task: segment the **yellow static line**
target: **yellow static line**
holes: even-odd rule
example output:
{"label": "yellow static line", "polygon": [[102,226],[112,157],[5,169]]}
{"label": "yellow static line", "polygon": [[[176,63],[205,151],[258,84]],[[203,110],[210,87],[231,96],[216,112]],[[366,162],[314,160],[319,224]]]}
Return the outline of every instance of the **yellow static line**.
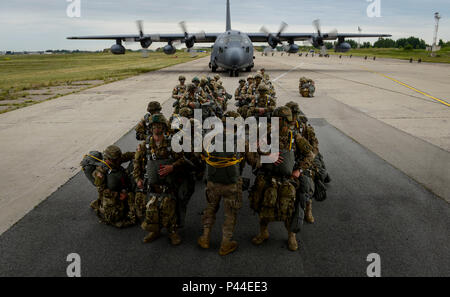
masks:
{"label": "yellow static line", "polygon": [[435,100],[448,107],[450,107],[450,104],[447,102],[443,100],[439,99],[417,89],[406,84],[388,76],[378,72],[362,67],[361,68],[369,72],[371,72],[380,75],[393,81],[408,88],[425,96],[434,100]]}

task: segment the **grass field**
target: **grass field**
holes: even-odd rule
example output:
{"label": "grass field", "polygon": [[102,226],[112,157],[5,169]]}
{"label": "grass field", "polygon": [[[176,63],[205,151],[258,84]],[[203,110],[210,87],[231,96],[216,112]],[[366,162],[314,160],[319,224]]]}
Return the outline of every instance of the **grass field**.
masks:
{"label": "grass field", "polygon": [[128,52],[124,55],[115,55],[108,53],[86,53],[43,55],[14,55],[0,56],[0,113],[26,106],[98,85],[115,81],[139,74],[156,70],[206,56],[208,53],[199,53],[194,59],[187,53],[181,51],[173,55],[166,55],[161,52],[149,53],[149,58],[143,58],[139,52]]}
{"label": "grass field", "polygon": [[446,63],[450,63],[450,48],[443,48],[437,52],[437,57],[431,57],[429,52],[425,50],[415,50],[391,49],[378,48],[360,49],[353,49],[346,53],[336,53],[330,50],[329,53],[332,54],[339,55],[341,54],[347,56],[351,55],[356,56],[362,56],[386,58],[394,58],[399,59],[408,60],[412,58],[416,61],[420,58],[424,62]]}

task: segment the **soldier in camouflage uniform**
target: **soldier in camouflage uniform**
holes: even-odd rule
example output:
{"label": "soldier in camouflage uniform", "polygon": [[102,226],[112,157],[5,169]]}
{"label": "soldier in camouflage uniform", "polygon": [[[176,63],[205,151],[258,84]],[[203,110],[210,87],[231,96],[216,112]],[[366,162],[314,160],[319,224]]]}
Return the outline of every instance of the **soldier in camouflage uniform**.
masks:
{"label": "soldier in camouflage uniform", "polygon": [[186,90],[185,80],[186,80],[185,76],[181,75],[179,77],[179,82],[181,83],[174,87],[174,88],[172,92],[172,98],[176,100],[176,101],[173,105],[175,114],[178,114],[179,110],[179,102],[183,96],[186,92],[187,88]]}
{"label": "soldier in camouflage uniform", "polygon": [[247,91],[246,93],[247,88],[245,79],[240,79],[239,81],[239,85],[235,92],[236,107],[238,107],[237,112],[245,119],[247,115],[249,102],[248,103]]}
{"label": "soldier in camouflage uniform", "polygon": [[206,95],[206,98],[209,100],[214,100],[214,91],[210,89],[207,78],[204,75],[200,80],[200,84],[199,86]]}
{"label": "soldier in camouflage uniform", "polygon": [[259,86],[262,82],[263,76],[259,73],[254,76],[254,81],[249,87],[247,91],[247,94],[250,99],[253,100],[256,98],[258,92],[258,88]]}
{"label": "soldier in camouflage uniform", "polygon": [[192,80],[192,84],[194,84],[196,88],[196,91],[194,91],[200,95],[198,96],[200,96],[206,99],[207,95],[206,93],[200,85],[201,81],[200,80],[196,75]]}
{"label": "soldier in camouflage uniform", "polygon": [[147,113],[141,120],[137,125],[135,129],[136,133],[136,139],[140,141],[147,139],[145,138],[150,134],[149,121],[149,120],[152,114],[157,114],[161,113],[162,108],[159,102],[155,101],[150,101],[147,108]]}
{"label": "soldier in camouflage uniform", "polygon": [[95,210],[101,221],[107,224],[120,228],[129,226],[135,223],[133,214],[130,208],[130,203],[134,199],[131,187],[131,182],[125,169],[120,165],[134,159],[135,154],[132,152],[122,153],[119,147],[113,145],[106,148],[103,154],[104,160],[101,165],[96,168],[92,174],[94,178],[94,183],[98,191],[98,200],[91,203],[91,207]]}
{"label": "soldier in camouflage uniform", "polygon": [[139,202],[137,197],[135,205],[140,205],[141,209],[145,206],[145,217],[141,226],[144,230],[150,233],[143,239],[144,243],[148,243],[153,241],[159,237],[162,228],[167,228],[172,245],[177,245],[182,242],[177,232],[177,190],[176,175],[182,173],[184,162],[183,154],[173,152],[171,148],[171,137],[166,135],[169,127],[166,118],[161,114],[152,116],[151,122],[152,136],[148,137],[145,141],[138,146],[134,161],[134,167],[133,176],[136,182],[137,188],[143,191]]}
{"label": "soldier in camouflage uniform", "polygon": [[280,123],[279,154],[272,154],[275,162],[268,164],[262,164],[257,171],[256,178],[249,195],[250,203],[251,208],[257,212],[259,216],[260,233],[251,240],[255,245],[259,245],[269,238],[268,226],[269,222],[276,221],[284,221],[288,234],[288,249],[294,251],[298,249],[296,234],[300,230],[296,212],[296,190],[299,186],[299,178],[308,171],[311,166],[314,156],[312,148],[307,141],[292,128],[292,114],[289,108],[284,106],[276,108],[271,117],[279,117]]}
{"label": "soldier in camouflage uniform", "polygon": [[305,77],[301,77],[300,79],[299,86],[299,93],[304,97],[314,97],[315,89],[315,85],[314,81]]}
{"label": "soldier in camouflage uniform", "polygon": [[[236,138],[235,141],[235,152],[228,152],[223,148],[224,152],[210,152],[206,149],[204,153],[204,157],[207,169],[206,174],[207,178],[206,194],[207,206],[203,212],[202,219],[203,233],[198,239],[199,246],[205,249],[210,248],[210,238],[211,230],[215,222],[217,212],[220,206],[220,201],[223,199],[225,217],[222,230],[222,240],[219,254],[223,256],[233,252],[238,246],[237,242],[232,240],[232,236],[235,228],[238,210],[242,207],[242,191],[241,164],[246,161],[251,164],[251,158],[247,157],[245,153],[239,153],[236,149]],[[241,116],[237,112],[228,111],[223,118],[224,124],[227,117],[237,118]],[[226,134],[235,136],[235,131],[228,131],[224,136],[224,145],[226,142]]]}
{"label": "soldier in camouflage uniform", "polygon": [[[294,118],[296,130],[309,142],[313,149],[313,152],[315,156],[311,170],[313,174],[314,186],[315,184],[314,196],[318,201],[324,200],[323,196],[326,196],[326,189],[323,184],[331,181],[324,162],[323,157],[319,151],[319,143],[316,137],[314,129],[308,122],[307,118],[299,108],[298,104],[292,101],[285,105],[291,109]],[[312,200],[313,196],[309,195],[306,200],[305,215],[305,221],[309,223],[314,223],[314,218],[312,212]],[[322,194],[322,198],[317,196]]]}
{"label": "soldier in camouflage uniform", "polygon": [[260,71],[260,72],[262,76],[264,81],[268,81],[269,79],[269,75],[265,73],[265,68],[261,68]]}
{"label": "soldier in camouflage uniform", "polygon": [[180,108],[184,108],[186,107],[191,109],[192,111],[192,115],[194,114],[192,110],[200,108],[202,104],[207,102],[207,99],[201,96],[200,93],[196,92],[196,88],[194,84],[189,84],[187,90],[186,94],[183,97],[180,102]]}
{"label": "soldier in camouflage uniform", "polygon": [[251,102],[248,110],[247,117],[253,116],[257,118],[262,117],[270,117],[270,115],[274,110],[276,106],[276,101],[273,97],[268,94],[268,88],[264,84],[260,84],[258,87],[257,93],[255,97]]}
{"label": "soldier in camouflage uniform", "polygon": [[270,78],[268,74],[266,74],[262,77],[264,77],[263,82],[267,86],[269,90],[269,94],[274,97],[276,97],[276,92],[274,87],[271,81],[270,82]]}

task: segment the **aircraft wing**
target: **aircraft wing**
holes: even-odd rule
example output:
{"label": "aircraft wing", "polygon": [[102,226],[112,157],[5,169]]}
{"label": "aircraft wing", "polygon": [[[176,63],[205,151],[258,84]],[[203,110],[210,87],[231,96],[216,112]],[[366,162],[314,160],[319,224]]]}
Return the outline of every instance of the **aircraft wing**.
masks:
{"label": "aircraft wing", "polygon": [[[132,42],[138,42],[142,39],[150,39],[154,42],[168,42],[172,41],[179,40],[184,43],[185,41],[185,34],[160,34],[154,33],[156,34],[144,34],[141,38],[141,36],[137,34],[123,35],[110,35],[88,36],[77,36],[67,37],[67,39],[93,40],[118,40]],[[196,43],[214,43],[219,33],[209,33],[200,39],[196,39]]]}
{"label": "aircraft wing", "polygon": [[[346,33],[341,33],[335,34],[331,36],[327,33],[323,33],[322,36],[324,40],[334,40],[338,38],[359,38],[386,37],[390,37],[393,35],[385,34],[368,34]],[[280,36],[280,41],[303,41],[318,37],[317,33],[282,33]],[[247,33],[252,42],[267,42],[267,33]],[[270,33],[275,37],[278,33]]]}

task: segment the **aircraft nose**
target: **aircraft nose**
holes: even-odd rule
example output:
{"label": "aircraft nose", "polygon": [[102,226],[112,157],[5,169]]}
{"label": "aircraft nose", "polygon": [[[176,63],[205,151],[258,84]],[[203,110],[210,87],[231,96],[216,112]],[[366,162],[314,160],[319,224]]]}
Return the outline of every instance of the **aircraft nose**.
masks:
{"label": "aircraft nose", "polygon": [[226,58],[229,64],[233,66],[233,67],[237,67],[241,65],[243,61],[244,55],[243,49],[239,48],[228,48],[226,52]]}

